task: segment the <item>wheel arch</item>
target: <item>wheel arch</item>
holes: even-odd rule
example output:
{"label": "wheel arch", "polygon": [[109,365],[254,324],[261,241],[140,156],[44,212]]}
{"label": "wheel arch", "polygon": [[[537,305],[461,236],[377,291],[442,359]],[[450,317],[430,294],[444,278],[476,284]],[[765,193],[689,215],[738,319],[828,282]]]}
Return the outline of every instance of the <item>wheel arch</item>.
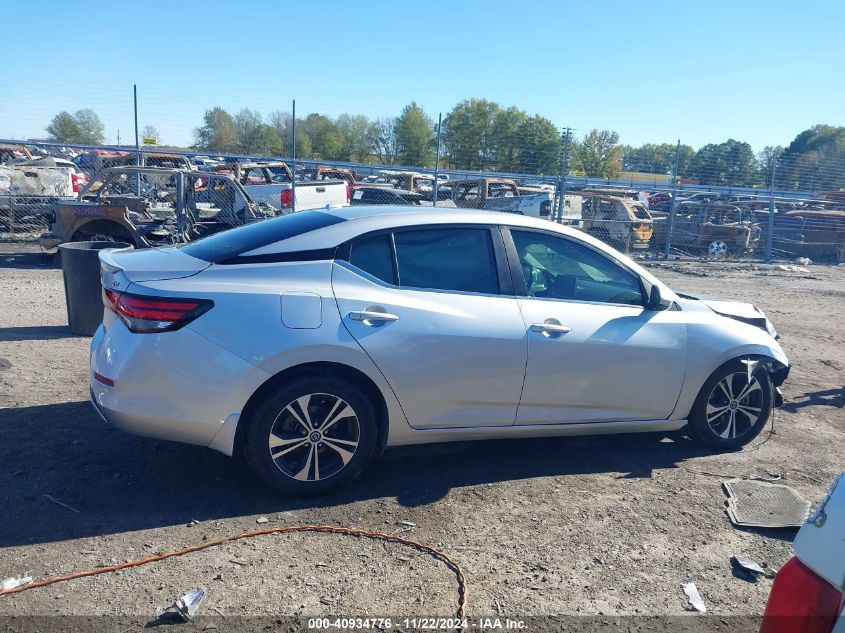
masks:
{"label": "wheel arch", "polygon": [[262,398],[271,393],[282,383],[294,376],[309,373],[327,372],[333,375],[347,378],[361,385],[374,405],[378,424],[376,446],[376,453],[381,452],[387,441],[389,426],[389,414],[387,402],[381,390],[373,379],[361,370],[345,364],[333,361],[315,361],[295,365],[285,368],[267,379],[248,399],[240,414],[234,436],[232,456],[242,457],[243,444],[249,418]]}
{"label": "wheel arch", "polygon": [[684,404],[678,403],[675,413],[684,412],[683,418],[688,419],[699,393],[708,380],[715,374],[731,364],[744,360],[756,360],[768,364],[768,370],[774,386],[780,386],[786,378],[789,368],[788,364],[777,358],[769,351],[748,351],[739,353],[734,351],[713,368],[695,388],[691,398],[687,403],[685,398]]}
{"label": "wheel arch", "polygon": [[111,233],[123,236],[137,246],[137,240],[134,232],[119,222],[106,218],[88,218],[80,221],[75,224],[71,232],[71,241],[78,241],[77,239],[80,235],[90,231],[100,231],[106,233]]}

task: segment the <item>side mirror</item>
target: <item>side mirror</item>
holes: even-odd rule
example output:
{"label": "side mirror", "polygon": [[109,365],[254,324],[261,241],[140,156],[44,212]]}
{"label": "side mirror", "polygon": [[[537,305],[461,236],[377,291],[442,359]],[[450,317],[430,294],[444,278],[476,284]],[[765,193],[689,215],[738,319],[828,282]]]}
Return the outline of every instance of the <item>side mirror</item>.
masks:
{"label": "side mirror", "polygon": [[650,286],[648,293],[648,300],[645,308],[651,310],[660,311],[668,309],[671,305],[671,301],[661,297],[659,286],[655,284]]}

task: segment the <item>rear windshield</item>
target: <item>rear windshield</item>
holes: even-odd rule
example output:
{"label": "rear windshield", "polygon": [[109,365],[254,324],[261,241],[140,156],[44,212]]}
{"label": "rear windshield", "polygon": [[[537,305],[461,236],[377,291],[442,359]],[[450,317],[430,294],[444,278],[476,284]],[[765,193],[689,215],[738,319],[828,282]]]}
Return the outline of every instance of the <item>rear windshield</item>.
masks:
{"label": "rear windshield", "polygon": [[191,256],[212,263],[219,263],[241,255],[252,250],[280,241],[345,221],[344,218],[315,211],[303,211],[287,215],[257,222],[229,230],[192,242],[180,247],[182,251]]}

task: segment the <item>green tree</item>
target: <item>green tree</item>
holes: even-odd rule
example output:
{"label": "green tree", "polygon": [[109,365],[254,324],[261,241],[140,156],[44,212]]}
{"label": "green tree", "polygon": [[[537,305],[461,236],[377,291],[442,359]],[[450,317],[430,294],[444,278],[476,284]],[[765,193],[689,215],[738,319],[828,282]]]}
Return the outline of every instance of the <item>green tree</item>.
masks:
{"label": "green tree", "polygon": [[619,135],[615,131],[592,129],[580,143],[574,144],[573,151],[582,168],[588,176],[598,176],[604,178],[614,178],[619,176],[622,170],[622,148],[619,144]]}
{"label": "green tree", "polygon": [[53,118],[46,128],[51,140],[60,142],[77,143],[81,143],[81,131],[74,117],[66,111],[63,111],[53,117]]}
{"label": "green tree", "polygon": [[329,118],[312,112],[303,120],[297,122],[297,140],[299,144],[299,133],[305,133],[311,144],[311,157],[318,159],[332,160],[337,158],[341,153],[343,141],[334,124]]}
{"label": "green tree", "polygon": [[518,162],[514,167],[513,171],[540,174],[558,174],[560,167],[561,137],[554,124],[548,119],[539,115],[525,118],[518,126],[515,141],[518,147]]}
{"label": "green tree", "polygon": [[410,102],[402,111],[395,124],[395,134],[400,164],[424,167],[432,166],[434,162],[434,149],[435,135],[433,121],[416,102]]}
{"label": "green tree", "polygon": [[342,114],[336,119],[335,126],[342,142],[338,160],[364,162],[371,156],[368,136],[370,123],[367,117],[362,115],[356,115]]}
{"label": "green tree", "polygon": [[194,131],[196,144],[199,149],[214,152],[235,152],[238,140],[238,134],[233,117],[226,111],[218,106],[205,112],[203,125]]}
{"label": "green tree", "polygon": [[756,161],[751,146],[747,143],[730,139],[720,144],[708,144],[699,149],[693,161],[691,174],[698,179],[701,184],[710,185],[735,186],[750,186],[756,183],[758,173]]}
{"label": "green tree", "polygon": [[91,109],[81,109],[74,114],[74,118],[80,130],[81,135],[80,142],[87,144],[101,144],[104,140],[104,126],[96,113]]}
{"label": "green tree", "polygon": [[244,154],[258,154],[263,153],[265,137],[264,123],[261,115],[258,111],[254,111],[244,108],[237,113],[233,118],[236,136],[235,147],[237,152]]}
{"label": "green tree", "polygon": [[81,109],[72,115],[65,111],[58,114],[53,118],[46,128],[51,139],[62,142],[85,144],[101,144],[104,140],[104,126],[95,112],[90,109]]}
{"label": "green tree", "polygon": [[481,99],[470,99],[458,103],[443,119],[441,138],[448,164],[454,168],[483,171],[491,168],[491,150],[493,143],[493,132],[496,116],[500,108],[493,102]]}

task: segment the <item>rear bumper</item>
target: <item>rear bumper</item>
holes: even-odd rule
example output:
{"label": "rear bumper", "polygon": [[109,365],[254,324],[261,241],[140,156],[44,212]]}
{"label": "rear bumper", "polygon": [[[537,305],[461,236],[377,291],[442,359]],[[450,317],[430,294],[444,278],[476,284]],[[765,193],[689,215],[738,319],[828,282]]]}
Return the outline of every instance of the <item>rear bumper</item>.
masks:
{"label": "rear bumper", "polygon": [[[251,395],[269,377],[267,373],[187,328],[160,334],[132,334],[118,319],[108,319],[96,332],[90,347],[90,399],[98,413],[107,423],[132,434],[217,448],[214,440],[226,421],[240,412]],[[95,376],[95,372],[114,381],[114,385],[103,384]]]}
{"label": "rear bumper", "polygon": [[61,237],[55,235],[51,232],[47,232],[39,236],[38,241],[41,247],[46,250],[51,250],[58,247],[63,241]]}

